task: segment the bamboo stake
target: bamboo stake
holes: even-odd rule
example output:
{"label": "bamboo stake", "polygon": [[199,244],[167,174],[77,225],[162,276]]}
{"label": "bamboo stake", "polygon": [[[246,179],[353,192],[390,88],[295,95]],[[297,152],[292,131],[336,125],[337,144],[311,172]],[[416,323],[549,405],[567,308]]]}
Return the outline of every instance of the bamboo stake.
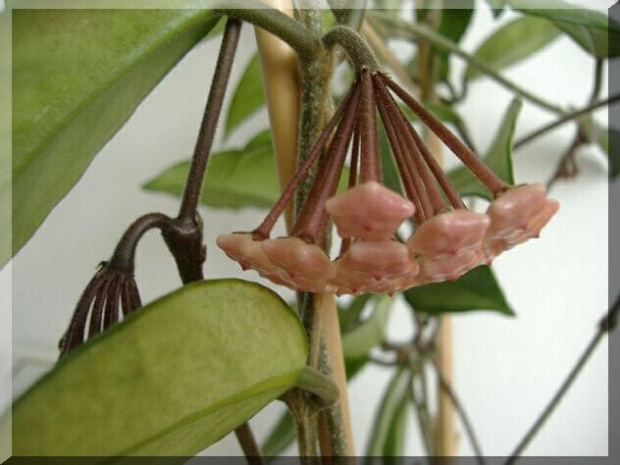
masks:
{"label": "bamboo stake", "polygon": [[[300,110],[300,94],[298,57],[296,53],[288,44],[272,34],[260,28],[255,28],[260,59],[272,135],[273,147],[277,162],[280,185],[283,190],[295,174],[298,137],[298,125]],[[293,5],[292,0],[263,0],[263,3],[280,10],[292,17],[293,13]],[[287,232],[291,228],[293,221],[293,210],[294,202],[290,202],[285,212],[285,217]]]}

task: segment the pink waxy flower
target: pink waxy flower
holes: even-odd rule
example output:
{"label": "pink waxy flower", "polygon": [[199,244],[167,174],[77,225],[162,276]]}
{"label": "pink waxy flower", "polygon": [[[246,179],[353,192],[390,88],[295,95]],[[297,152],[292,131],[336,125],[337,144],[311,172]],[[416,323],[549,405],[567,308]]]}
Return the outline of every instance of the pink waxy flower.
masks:
{"label": "pink waxy flower", "polygon": [[456,280],[462,275],[468,271],[478,266],[486,263],[486,256],[482,250],[468,250],[458,255],[450,256],[443,256],[436,258],[421,258],[422,274],[427,282],[438,282],[448,280]]}
{"label": "pink waxy flower", "polygon": [[250,269],[254,269],[262,276],[273,281],[277,284],[292,286],[293,284],[286,272],[272,263],[263,251],[260,242],[254,240],[251,233],[238,233],[232,234],[220,235],[216,241],[217,245],[232,259],[238,262],[243,270]]}
{"label": "pink waxy flower", "polygon": [[522,185],[508,190],[497,197],[488,208],[487,214],[491,219],[491,225],[486,234],[483,246],[490,260],[504,251],[524,242],[533,237],[538,237],[541,230],[560,208],[557,201],[547,198],[545,185],[538,184]]}
{"label": "pink waxy flower", "polygon": [[285,273],[294,285],[290,287],[306,291],[324,292],[328,285],[329,279],[336,275],[336,269],[326,254],[316,244],[309,244],[296,237],[285,237],[276,239],[264,240],[260,244],[265,255],[273,264]]}
{"label": "pink waxy flower", "polygon": [[408,248],[412,253],[426,257],[458,256],[471,251],[475,251],[480,249],[487,230],[490,224],[490,220],[486,215],[464,210],[458,210],[437,215],[423,224],[408,241]]}
{"label": "pink waxy flower", "polygon": [[391,239],[395,232],[405,219],[412,217],[415,211],[413,203],[375,181],[369,181],[331,198],[326,202],[325,207],[334,219],[340,236],[344,238],[354,237],[377,241]]}

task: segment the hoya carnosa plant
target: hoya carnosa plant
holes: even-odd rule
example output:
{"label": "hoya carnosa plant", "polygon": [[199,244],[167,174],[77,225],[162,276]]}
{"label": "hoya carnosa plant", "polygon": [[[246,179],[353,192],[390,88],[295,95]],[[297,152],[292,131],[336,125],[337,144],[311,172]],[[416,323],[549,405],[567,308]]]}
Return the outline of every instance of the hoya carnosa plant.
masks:
{"label": "hoya carnosa plant", "polygon": [[[229,257],[238,262],[244,270],[252,269],[273,282],[295,290],[341,294],[392,293],[428,283],[455,280],[471,269],[483,264],[490,264],[495,257],[517,245],[539,235],[542,229],[558,210],[559,202],[548,198],[543,184],[511,186],[502,181],[479,157],[415,99],[387,75],[377,69],[362,68],[353,85],[313,147],[310,154],[261,224],[254,231],[220,235],[216,241]],[[484,214],[470,211],[414,127],[400,109],[394,95],[408,106],[453,152],[490,192],[494,199]],[[320,165],[310,191],[300,210],[288,237],[269,238],[275,223],[315,163]],[[377,112],[385,129],[406,199],[383,185],[378,139]],[[331,258],[323,249],[332,221],[342,241],[338,256]],[[350,151],[348,190],[337,195],[337,186]],[[404,243],[396,233],[402,223],[410,219],[415,227],[413,233]],[[323,162],[320,156],[325,151]]]}

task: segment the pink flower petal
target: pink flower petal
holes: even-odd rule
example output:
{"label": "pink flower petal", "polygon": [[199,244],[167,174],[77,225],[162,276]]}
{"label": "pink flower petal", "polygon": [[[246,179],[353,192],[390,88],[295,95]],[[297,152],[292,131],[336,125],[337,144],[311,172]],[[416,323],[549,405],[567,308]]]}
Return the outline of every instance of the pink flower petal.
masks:
{"label": "pink flower petal", "polygon": [[344,238],[355,237],[372,240],[390,240],[402,222],[414,214],[415,208],[411,202],[378,183],[372,180],[333,197],[326,202],[326,209],[334,219],[340,236]]}
{"label": "pink flower petal", "polygon": [[363,270],[376,279],[390,279],[408,273],[419,266],[410,256],[406,246],[398,242],[392,241],[363,241],[359,240],[354,242],[347,253],[359,270]]}
{"label": "pink flower petal", "polygon": [[428,282],[439,282],[447,280],[456,280],[468,271],[478,266],[486,263],[486,257],[482,250],[473,251],[473,250],[464,253],[458,256],[435,258],[424,258],[422,261],[422,274],[427,278]]}
{"label": "pink flower petal", "polygon": [[260,275],[272,281],[277,284],[285,285],[290,287],[292,282],[285,273],[272,263],[264,253],[260,241],[255,241],[250,233],[243,233],[241,234],[228,234],[218,236],[216,243],[230,258],[238,262],[243,270],[252,269],[256,270]]}
{"label": "pink flower petal", "polygon": [[408,240],[408,247],[412,254],[428,257],[456,256],[480,249],[486,232],[490,224],[490,219],[486,215],[463,210],[458,210],[437,215],[424,223]]}
{"label": "pink flower petal", "polygon": [[262,250],[272,263],[288,273],[288,274],[294,281],[297,277],[310,280],[325,280],[335,276],[336,271],[328,256],[316,244],[308,244],[299,238],[293,237],[286,237],[262,241]]}
{"label": "pink flower petal", "polygon": [[542,229],[559,209],[559,202],[546,198],[546,188],[541,184],[531,184],[517,187],[509,190],[496,199],[490,206],[487,212],[492,221],[485,238],[483,247],[487,256],[490,260],[505,251],[534,237],[538,237]]}

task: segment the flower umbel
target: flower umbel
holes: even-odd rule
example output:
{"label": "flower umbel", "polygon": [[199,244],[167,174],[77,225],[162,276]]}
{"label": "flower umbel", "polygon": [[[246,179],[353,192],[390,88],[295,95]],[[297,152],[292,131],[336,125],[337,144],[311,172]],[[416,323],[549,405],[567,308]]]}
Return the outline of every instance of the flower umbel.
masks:
{"label": "flower umbel", "polygon": [[[559,203],[546,197],[546,189],[542,184],[508,186],[474,153],[418,102],[383,73],[364,69],[321,134],[304,163],[260,226],[252,232],[218,236],[217,244],[245,270],[252,269],[273,282],[301,291],[355,294],[366,292],[391,293],[427,283],[456,279],[474,267],[489,263],[499,254],[539,234],[541,230],[559,209]],[[406,104],[457,156],[485,186],[495,198],[485,213],[470,212],[455,188],[397,104],[393,94]],[[289,237],[270,239],[270,234],[277,220],[314,164],[320,165],[310,191],[298,214]],[[406,198],[383,186],[377,129],[377,110],[385,129]],[[343,242],[339,255],[333,261],[322,249],[331,220]],[[351,145],[348,191],[337,194],[336,190]],[[414,224],[414,233],[404,244],[396,239],[396,230],[408,219]],[[325,149],[324,162],[318,160]]]}

